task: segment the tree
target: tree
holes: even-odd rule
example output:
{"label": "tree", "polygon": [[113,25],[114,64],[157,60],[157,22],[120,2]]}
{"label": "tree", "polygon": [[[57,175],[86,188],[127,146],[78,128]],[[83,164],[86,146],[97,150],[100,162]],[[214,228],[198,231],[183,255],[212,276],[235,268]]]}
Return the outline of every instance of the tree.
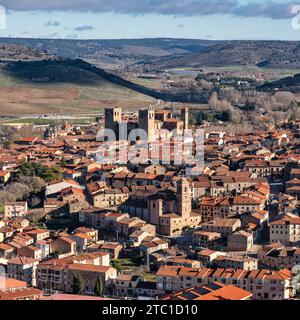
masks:
{"label": "tree", "polygon": [[7,141],[4,141],[3,145],[4,149],[8,149],[6,150],[11,149],[11,147],[13,143],[13,142],[9,140],[5,140]]}
{"label": "tree", "polygon": [[15,202],[16,200],[16,196],[10,192],[4,191],[0,191],[0,204],[4,204],[8,202]]}
{"label": "tree", "polygon": [[63,167],[67,165],[67,162],[65,157],[63,155],[60,161],[60,166]]}
{"label": "tree", "polygon": [[28,186],[24,184],[16,182],[10,184],[5,187],[5,191],[10,193],[14,195],[17,200],[23,200],[27,199],[30,193],[30,190]]}
{"label": "tree", "polygon": [[48,167],[36,162],[23,162],[19,168],[17,175],[17,180],[20,175],[33,177],[34,176],[42,178],[44,181],[49,182],[56,180],[58,180],[62,178],[62,171],[60,167],[58,166]]}
{"label": "tree", "polygon": [[99,297],[103,296],[104,290],[103,280],[102,279],[98,277],[96,282],[95,289],[94,291],[96,296],[101,296]]}
{"label": "tree", "polygon": [[73,292],[74,294],[78,294],[79,295],[84,293],[84,283],[82,277],[79,275],[78,277],[76,276],[73,277],[73,287],[72,285]]}
{"label": "tree", "polygon": [[29,176],[19,175],[18,174],[17,179],[18,182],[28,186],[30,190],[30,192],[37,193],[41,191],[45,188],[45,182],[42,178],[35,176]]}

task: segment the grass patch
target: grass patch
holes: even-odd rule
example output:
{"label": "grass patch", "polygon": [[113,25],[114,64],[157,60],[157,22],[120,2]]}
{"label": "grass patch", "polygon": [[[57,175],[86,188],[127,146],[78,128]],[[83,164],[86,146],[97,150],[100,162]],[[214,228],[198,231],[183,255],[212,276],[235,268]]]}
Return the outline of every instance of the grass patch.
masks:
{"label": "grass patch", "polygon": [[42,125],[54,125],[58,123],[58,121],[50,119],[32,118],[33,119],[27,118],[29,119],[14,119],[2,122],[0,123],[3,124],[25,124]]}
{"label": "grass patch", "polygon": [[148,273],[145,273],[143,276],[144,280],[147,281],[152,282],[156,282],[157,278],[156,275]]}
{"label": "grass patch", "polygon": [[[29,118],[27,119],[11,119],[6,121],[0,122],[0,124],[7,125],[12,125],[16,124],[20,125],[24,124],[41,125],[60,125],[64,124],[66,120],[62,119],[57,119],[37,118]],[[96,115],[95,117],[91,117],[74,119],[67,119],[68,124],[88,124],[91,122],[95,121]]]}
{"label": "grass patch", "polygon": [[128,259],[129,258],[125,259],[118,259],[111,261],[112,268],[113,266],[118,272],[122,272],[122,271],[127,269],[131,267],[135,267],[136,265],[132,259]]}

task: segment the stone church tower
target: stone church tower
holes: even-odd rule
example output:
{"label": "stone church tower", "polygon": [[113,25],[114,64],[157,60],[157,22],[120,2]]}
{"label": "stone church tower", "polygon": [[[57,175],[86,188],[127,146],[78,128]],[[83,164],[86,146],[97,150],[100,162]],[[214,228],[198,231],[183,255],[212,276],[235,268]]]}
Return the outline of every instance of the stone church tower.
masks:
{"label": "stone church tower", "polygon": [[105,129],[109,129],[114,131],[115,134],[117,139],[118,139],[119,133],[119,126],[122,121],[122,109],[117,107],[113,108],[106,108],[105,111]]}
{"label": "stone church tower", "polygon": [[178,214],[183,217],[188,218],[190,217],[192,209],[191,198],[191,192],[188,180],[184,178],[177,182],[177,202]]}
{"label": "stone church tower", "polygon": [[105,111],[105,128],[110,129],[114,131],[117,126],[122,120],[122,109],[120,108],[117,107],[113,108],[106,108]]}
{"label": "stone church tower", "polygon": [[147,107],[149,108],[145,110],[139,110],[139,128],[144,130],[147,132],[148,136],[148,142],[153,142],[156,140],[155,131],[155,112],[151,107]]}

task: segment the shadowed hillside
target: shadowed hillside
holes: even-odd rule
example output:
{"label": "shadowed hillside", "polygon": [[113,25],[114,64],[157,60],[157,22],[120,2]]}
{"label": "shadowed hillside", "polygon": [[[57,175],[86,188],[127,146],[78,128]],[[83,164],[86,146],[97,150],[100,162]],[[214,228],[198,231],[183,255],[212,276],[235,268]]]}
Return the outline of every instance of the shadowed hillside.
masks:
{"label": "shadowed hillside", "polygon": [[57,60],[33,61],[29,62],[23,61],[8,63],[4,70],[16,78],[23,81],[40,82],[44,82],[56,84],[62,83],[77,84],[83,84],[81,85],[91,84],[95,85],[104,80],[110,82],[111,84],[120,86],[154,98],[166,101],[181,102],[191,102],[202,103],[206,101],[201,95],[192,93],[183,94],[157,91],[135,83],[131,82],[120,77],[107,72],[88,63],[82,60],[59,59]]}

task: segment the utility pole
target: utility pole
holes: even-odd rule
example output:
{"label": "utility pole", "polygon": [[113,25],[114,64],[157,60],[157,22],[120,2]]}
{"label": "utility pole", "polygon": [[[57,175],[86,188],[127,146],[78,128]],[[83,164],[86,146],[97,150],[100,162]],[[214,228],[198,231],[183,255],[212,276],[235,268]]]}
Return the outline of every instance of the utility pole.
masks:
{"label": "utility pole", "polygon": [[146,249],[146,265],[145,263],[146,267],[146,271],[149,272],[150,272],[150,260],[149,253]]}

